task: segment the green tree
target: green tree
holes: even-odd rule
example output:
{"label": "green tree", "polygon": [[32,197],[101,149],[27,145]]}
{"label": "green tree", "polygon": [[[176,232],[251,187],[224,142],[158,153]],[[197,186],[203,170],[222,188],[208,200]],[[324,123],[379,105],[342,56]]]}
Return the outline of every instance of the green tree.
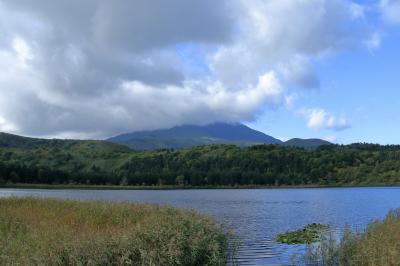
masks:
{"label": "green tree", "polygon": [[185,176],[183,175],[178,175],[175,180],[175,184],[180,186],[184,186],[185,184]]}

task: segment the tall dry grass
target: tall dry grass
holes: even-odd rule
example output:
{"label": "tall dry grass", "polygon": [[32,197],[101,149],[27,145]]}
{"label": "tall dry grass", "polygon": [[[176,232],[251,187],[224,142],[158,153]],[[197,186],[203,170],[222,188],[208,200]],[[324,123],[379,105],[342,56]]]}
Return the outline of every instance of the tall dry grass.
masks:
{"label": "tall dry grass", "polygon": [[310,246],[306,258],[306,263],[311,265],[344,266],[396,266],[400,265],[400,210],[394,210],[389,213],[384,220],[371,223],[364,232],[354,232],[347,228],[340,241],[336,241],[334,235],[322,241],[318,246]]}
{"label": "tall dry grass", "polygon": [[192,212],[182,211],[173,208],[138,204],[70,201],[50,199],[18,198],[2,198],[0,202],[0,265],[222,265],[226,264],[226,254],[227,240],[222,230],[209,218]]}

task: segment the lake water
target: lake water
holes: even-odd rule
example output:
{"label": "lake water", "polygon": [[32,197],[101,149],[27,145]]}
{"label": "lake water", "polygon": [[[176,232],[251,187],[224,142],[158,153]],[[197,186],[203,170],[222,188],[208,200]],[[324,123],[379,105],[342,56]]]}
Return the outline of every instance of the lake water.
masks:
{"label": "lake water", "polygon": [[241,265],[287,265],[293,253],[302,252],[304,248],[302,245],[290,246],[276,243],[272,240],[277,234],[288,230],[293,230],[312,222],[328,224],[340,232],[347,225],[361,230],[371,221],[385,217],[389,210],[400,207],[400,188],[394,187],[380,188],[329,188],[307,189],[256,189],[252,190],[242,189],[186,190],[63,190],[4,189],[0,189],[0,197],[17,196],[31,196],[86,200],[126,201],[165,204],[181,208],[194,209],[200,212],[213,216],[227,228],[232,228],[241,240],[236,256]]}

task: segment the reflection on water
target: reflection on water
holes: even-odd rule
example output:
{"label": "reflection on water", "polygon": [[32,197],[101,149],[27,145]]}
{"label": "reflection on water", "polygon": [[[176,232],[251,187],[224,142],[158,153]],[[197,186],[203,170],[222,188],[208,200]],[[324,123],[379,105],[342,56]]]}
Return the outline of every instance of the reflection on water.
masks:
{"label": "reflection on water", "polygon": [[282,232],[295,229],[309,223],[317,223],[328,224],[340,231],[347,225],[357,228],[364,228],[367,223],[375,219],[383,218],[390,209],[400,207],[400,188],[322,188],[320,189],[274,189],[236,190],[169,190],[165,191],[145,190],[127,190],[123,191],[101,190],[40,190],[0,189],[0,197],[13,196],[27,196],[50,197],[86,200],[126,201],[166,204],[181,208],[195,209],[200,212],[214,216],[219,221],[228,229],[232,229],[241,240],[235,256],[240,265],[271,265],[288,264],[293,253],[301,253],[305,248],[301,245],[290,246],[278,244],[273,241],[274,236]]}

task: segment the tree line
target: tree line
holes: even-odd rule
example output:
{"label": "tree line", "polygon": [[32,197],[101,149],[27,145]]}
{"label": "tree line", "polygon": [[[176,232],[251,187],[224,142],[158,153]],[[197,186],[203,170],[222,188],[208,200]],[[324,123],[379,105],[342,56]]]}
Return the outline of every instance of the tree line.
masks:
{"label": "tree line", "polygon": [[322,146],[314,150],[274,145],[259,145],[246,148],[242,148],[232,145],[220,145],[204,146],[175,150],[163,150],[142,152],[110,147],[97,147],[95,142],[88,145],[71,145],[62,148],[50,145],[28,148],[20,148],[4,147],[0,148],[0,183],[64,184],[155,185],[225,186],[236,185],[325,185],[400,184],[400,146],[384,146],[369,144],[335,145]]}

